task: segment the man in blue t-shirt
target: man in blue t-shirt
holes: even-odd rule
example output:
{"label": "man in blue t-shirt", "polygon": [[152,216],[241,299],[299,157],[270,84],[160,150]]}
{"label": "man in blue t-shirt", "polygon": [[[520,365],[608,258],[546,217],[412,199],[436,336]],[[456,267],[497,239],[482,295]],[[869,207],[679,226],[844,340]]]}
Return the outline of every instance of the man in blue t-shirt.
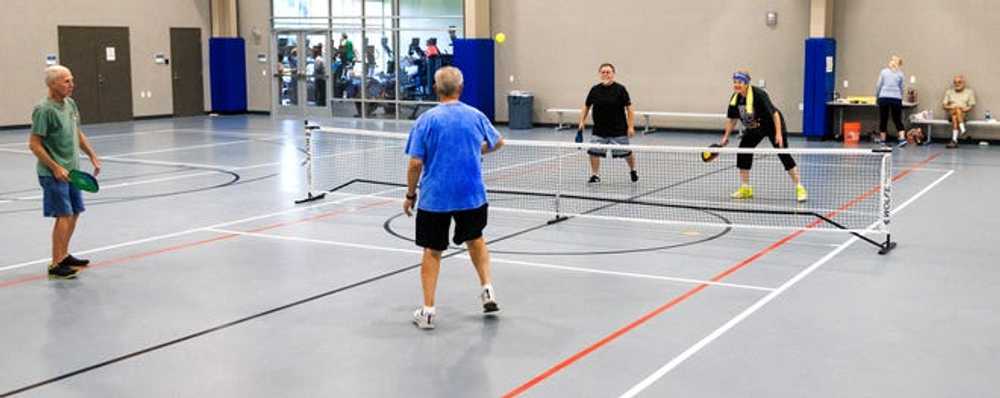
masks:
{"label": "man in blue t-shirt", "polygon": [[[408,186],[403,208],[407,216],[412,216],[413,207],[417,202],[416,244],[424,248],[421,271],[424,305],[414,312],[414,322],[420,329],[433,329],[435,316],[434,301],[442,251],[447,249],[451,219],[456,224],[453,242],[457,244],[465,243],[480,280],[482,288],[481,298],[485,315],[495,315],[499,310],[491,283],[489,255],[482,232],[487,223],[487,202],[481,167],[481,155],[498,150],[503,144],[503,138],[481,112],[459,101],[463,85],[463,76],[456,67],[443,67],[435,73],[435,90],[442,103],[420,116],[411,130],[405,151],[410,157],[407,176]],[[421,198],[417,201],[418,179]]]}

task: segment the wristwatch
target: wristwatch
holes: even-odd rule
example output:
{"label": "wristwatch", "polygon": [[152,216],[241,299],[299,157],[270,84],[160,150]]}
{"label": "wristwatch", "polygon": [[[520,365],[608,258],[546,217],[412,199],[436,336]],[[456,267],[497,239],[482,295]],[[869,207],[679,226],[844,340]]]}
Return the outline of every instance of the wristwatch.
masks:
{"label": "wristwatch", "polygon": [[414,200],[416,199],[417,195],[416,193],[407,193],[404,197],[408,200]]}

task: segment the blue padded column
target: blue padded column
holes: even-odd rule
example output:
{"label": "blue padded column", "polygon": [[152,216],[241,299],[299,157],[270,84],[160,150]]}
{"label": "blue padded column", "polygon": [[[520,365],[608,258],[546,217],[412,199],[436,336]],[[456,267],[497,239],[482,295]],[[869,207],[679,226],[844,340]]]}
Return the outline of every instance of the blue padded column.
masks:
{"label": "blue padded column", "polygon": [[242,38],[210,38],[209,42],[210,48],[210,80],[212,111],[219,113],[243,113],[247,111],[247,87],[246,76],[245,43]]}
{"label": "blue padded column", "polygon": [[456,39],[454,43],[454,66],[462,71],[464,78],[464,89],[460,99],[463,102],[483,112],[493,122],[495,118],[495,72],[494,41],[490,39]]}

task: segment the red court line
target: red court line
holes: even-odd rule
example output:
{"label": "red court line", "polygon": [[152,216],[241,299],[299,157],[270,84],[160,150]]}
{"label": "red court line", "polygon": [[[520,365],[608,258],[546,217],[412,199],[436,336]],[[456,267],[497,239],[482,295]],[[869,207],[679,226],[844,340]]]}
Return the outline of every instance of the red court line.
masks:
{"label": "red court line", "polygon": [[[86,270],[96,269],[166,253],[176,252],[181,250],[242,236],[238,234],[227,234],[198,241],[189,242],[154,250],[92,263]],[[340,209],[293,221],[276,223],[253,229],[247,232],[256,233],[292,225],[319,220],[357,211],[380,206],[396,200],[388,199],[355,208]],[[48,279],[48,274],[36,274],[0,282],[0,288],[6,288],[34,281]]]}
{"label": "red court line", "polygon": [[[701,284],[672,299],[668,302],[642,316],[636,320],[618,329],[582,350],[565,359],[503,395],[504,398],[516,397],[555,374],[621,336],[683,302],[710,286],[706,284]],[[709,280],[713,282],[718,282],[739,270],[746,267],[767,254],[777,249],[800,236],[823,221],[817,219],[804,228],[796,231],[784,237],[761,250],[733,265]],[[874,189],[868,191],[849,201],[836,210],[831,212],[826,216],[829,218],[851,207],[859,201],[880,190],[877,185]],[[929,163],[942,154],[939,152],[910,167],[892,178],[893,182],[903,178],[916,169],[920,168]]]}

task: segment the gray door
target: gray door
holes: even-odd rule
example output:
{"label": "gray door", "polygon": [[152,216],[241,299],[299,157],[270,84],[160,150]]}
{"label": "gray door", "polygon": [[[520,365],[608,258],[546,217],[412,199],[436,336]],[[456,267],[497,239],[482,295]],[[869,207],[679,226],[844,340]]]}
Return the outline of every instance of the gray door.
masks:
{"label": "gray door", "polygon": [[129,34],[128,28],[106,27],[80,27],[58,26],[60,62],[72,70],[77,86],[73,96],[80,108],[82,123],[94,123],[131,120],[133,115]]}
{"label": "gray door", "polygon": [[99,55],[97,64],[98,70],[99,99],[102,122],[107,122],[133,120],[133,112],[129,32],[128,28],[106,27],[97,28],[97,47]]}
{"label": "gray door", "polygon": [[97,32],[94,28],[86,27],[74,27],[58,26],[59,58],[61,64],[70,69],[74,76],[76,87],[72,96],[79,108],[82,123],[95,123],[101,121],[101,114],[99,106],[99,91],[97,79],[97,59],[94,44]]}
{"label": "gray door", "polygon": [[191,116],[204,114],[205,109],[204,104],[203,67],[201,32],[200,28],[170,28],[171,46],[171,66],[174,116]]}

